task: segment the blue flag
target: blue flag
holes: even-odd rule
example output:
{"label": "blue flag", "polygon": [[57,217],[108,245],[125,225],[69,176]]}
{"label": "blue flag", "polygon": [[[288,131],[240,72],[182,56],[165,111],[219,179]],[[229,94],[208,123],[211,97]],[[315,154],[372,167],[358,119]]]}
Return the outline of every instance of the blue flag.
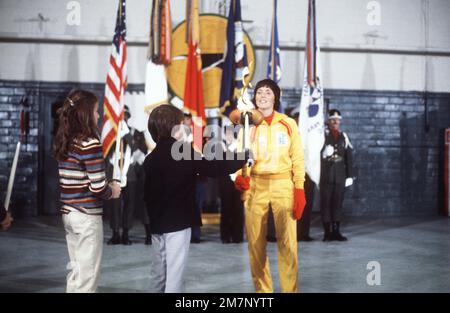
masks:
{"label": "blue flag", "polygon": [[278,38],[277,15],[277,0],[274,0],[273,17],[272,21],[271,40],[269,55],[269,59],[267,73],[267,77],[278,83],[281,79],[282,74],[281,70],[280,55],[280,50]]}
{"label": "blue flag", "polygon": [[237,97],[243,87],[242,74],[243,69],[248,66],[247,61],[246,48],[244,42],[244,34],[241,15],[241,9],[240,0],[232,0],[230,6],[227,24],[227,40],[224,53],[225,57],[222,67],[221,87],[219,105],[220,110],[223,114],[228,116],[236,107]]}

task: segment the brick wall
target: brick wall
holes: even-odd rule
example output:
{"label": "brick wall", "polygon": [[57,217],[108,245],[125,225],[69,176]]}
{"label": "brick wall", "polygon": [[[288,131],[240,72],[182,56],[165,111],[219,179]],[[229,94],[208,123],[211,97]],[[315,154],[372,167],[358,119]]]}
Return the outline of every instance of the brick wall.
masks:
{"label": "brick wall", "polygon": [[[357,215],[421,215],[438,214],[442,193],[442,166],[444,129],[450,126],[450,94],[428,93],[428,123],[426,120],[424,94],[416,92],[368,91],[334,90],[324,90],[329,108],[336,108],[343,114],[342,129],[347,132],[354,147],[354,164],[358,170],[358,176],[354,186],[348,190],[344,205],[346,214]],[[290,90],[283,93],[287,107],[297,106],[300,90]]]}
{"label": "brick wall", "polygon": [[[342,128],[347,132],[355,148],[354,162],[358,170],[358,178],[353,187],[348,191],[344,205],[346,213],[350,215],[432,215],[438,213],[441,190],[442,170],[443,129],[450,126],[450,94],[428,93],[428,130],[426,127],[425,106],[423,101],[424,93],[412,92],[356,91],[348,90],[325,90],[325,95],[330,107],[340,109],[344,116]],[[16,143],[19,139],[21,99],[26,93],[31,106],[30,115],[30,133],[27,144],[22,149],[12,200],[16,215],[36,215],[43,212],[42,203],[46,175],[42,170],[43,165],[46,130],[49,126],[43,122],[44,114],[53,101],[64,96],[74,86],[93,90],[100,98],[104,91],[104,84],[83,84],[0,81],[0,194],[3,200]],[[283,101],[288,110],[297,106],[300,100],[300,89],[283,90]],[[131,85],[128,90],[143,91],[143,85]]]}
{"label": "brick wall", "polygon": [[[28,100],[30,104],[29,123],[30,128],[27,143],[22,145],[16,175],[13,193],[11,200],[11,207],[14,211],[15,215],[32,215],[37,205],[37,192],[38,186],[37,182],[38,172],[38,121],[39,107],[36,103],[37,98],[36,89],[28,91]],[[20,138],[20,115],[21,107],[20,102],[26,91],[21,83],[0,82],[0,190],[1,197],[0,201],[4,201],[10,170],[16,147],[16,145]]]}

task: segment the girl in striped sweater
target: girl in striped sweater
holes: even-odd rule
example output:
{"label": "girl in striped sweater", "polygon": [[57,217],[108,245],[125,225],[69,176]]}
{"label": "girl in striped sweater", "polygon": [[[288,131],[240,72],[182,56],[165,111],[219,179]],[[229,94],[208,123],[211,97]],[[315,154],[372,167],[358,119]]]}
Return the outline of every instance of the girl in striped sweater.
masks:
{"label": "girl in striped sweater", "polygon": [[58,161],[59,173],[61,210],[66,236],[70,261],[68,265],[69,273],[67,277],[67,292],[95,292],[97,288],[103,247],[103,226],[102,219],[103,201],[112,198],[118,198],[120,194],[120,186],[115,183],[108,184],[106,180],[101,143],[99,139],[97,124],[99,118],[97,97],[92,92],[81,90],[74,90],[69,94],[59,112],[59,125],[55,139],[55,156]]}

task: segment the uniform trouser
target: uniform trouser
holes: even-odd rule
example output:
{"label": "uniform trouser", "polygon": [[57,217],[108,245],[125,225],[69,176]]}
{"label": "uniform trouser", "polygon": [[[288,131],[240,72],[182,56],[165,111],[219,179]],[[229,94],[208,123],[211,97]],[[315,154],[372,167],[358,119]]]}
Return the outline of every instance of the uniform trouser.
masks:
{"label": "uniform trouser", "polygon": [[220,178],[220,186],[221,207],[220,218],[220,228],[221,238],[223,241],[227,241],[231,240],[235,242],[239,242],[243,241],[244,221],[244,211],[240,193],[235,188],[234,184],[228,176]]}
{"label": "uniform trouser", "polygon": [[63,221],[66,234],[66,238],[70,260],[66,268],[70,270],[67,276],[67,285],[66,292],[71,293],[80,292],[91,293],[96,292],[97,288],[100,271],[100,265],[102,257],[103,241],[103,225],[101,216],[90,215],[75,211],[63,215]]}
{"label": "uniform trouser", "polygon": [[321,210],[322,220],[324,223],[333,222],[340,222],[341,218],[343,201],[345,192],[345,183],[323,183],[320,188],[321,206]]}
{"label": "uniform trouser", "polygon": [[[197,215],[196,219],[200,221],[201,221],[202,206],[204,201],[205,192],[205,188],[206,184],[203,182],[199,182],[197,181],[195,188],[195,214]],[[192,238],[195,239],[200,240],[201,236],[201,227],[199,226],[193,226],[191,232]]]}
{"label": "uniform trouser", "polygon": [[246,210],[246,226],[250,264],[254,285],[257,292],[273,292],[272,278],[270,273],[269,262],[266,251],[267,240],[266,240],[269,205],[271,205],[273,213],[277,239],[278,251],[278,259],[280,283],[282,292],[297,292],[298,270],[296,228],[296,221],[293,216],[293,193],[294,187],[293,182],[289,179],[269,179],[252,177],[250,185],[249,195],[245,204]]}
{"label": "uniform trouser", "polygon": [[112,230],[117,231],[122,227],[124,229],[131,229],[133,220],[133,215],[136,204],[136,194],[137,182],[133,181],[128,181],[126,187],[122,191],[122,196],[117,199],[110,200],[110,209],[111,207],[110,215],[110,226]]}
{"label": "uniform trouser", "polygon": [[152,292],[178,293],[184,291],[184,286],[183,277],[188,255],[191,233],[191,228],[187,228],[183,230],[175,232],[160,234],[152,234],[152,247],[153,251],[152,260],[150,280],[150,288]]}
{"label": "uniform trouser", "polygon": [[315,183],[310,179],[308,175],[305,175],[305,182],[304,186],[305,192],[306,203],[302,217],[297,223],[297,236],[300,237],[309,236],[311,219],[311,213],[314,205]]}

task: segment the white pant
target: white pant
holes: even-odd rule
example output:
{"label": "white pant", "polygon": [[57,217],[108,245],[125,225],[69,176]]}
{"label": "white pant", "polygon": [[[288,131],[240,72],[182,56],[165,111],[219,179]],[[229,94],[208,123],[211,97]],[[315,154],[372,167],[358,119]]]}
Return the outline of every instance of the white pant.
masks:
{"label": "white pant", "polygon": [[96,292],[97,288],[100,271],[100,265],[102,256],[103,242],[103,225],[101,216],[90,215],[75,211],[73,211],[68,214],[63,214],[63,221],[66,234],[66,238],[70,260],[67,266],[69,272],[67,276],[67,285],[66,292],[71,293],[79,292],[90,293]]}
{"label": "white pant", "polygon": [[183,230],[159,235],[152,234],[152,245],[153,249],[151,273],[151,278],[150,282],[151,286],[151,291],[155,292],[178,293],[184,291],[184,280],[183,282],[184,271],[188,255],[191,235],[191,227]]}

